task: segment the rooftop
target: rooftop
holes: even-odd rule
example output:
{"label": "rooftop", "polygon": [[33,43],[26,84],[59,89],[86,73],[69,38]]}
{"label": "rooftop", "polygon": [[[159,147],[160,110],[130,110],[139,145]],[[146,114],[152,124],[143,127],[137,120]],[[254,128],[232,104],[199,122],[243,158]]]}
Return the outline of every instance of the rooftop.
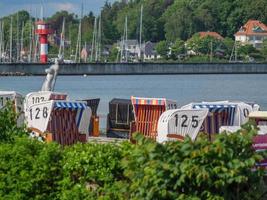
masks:
{"label": "rooftop", "polygon": [[216,32],[212,32],[208,31],[206,32],[199,32],[200,38],[206,37],[208,36],[221,40],[224,38],[218,33]]}
{"label": "rooftop", "polygon": [[263,23],[258,20],[248,20],[248,21],[245,25],[241,27],[237,33],[235,33],[235,36],[242,35],[263,35],[267,36],[267,26]]}

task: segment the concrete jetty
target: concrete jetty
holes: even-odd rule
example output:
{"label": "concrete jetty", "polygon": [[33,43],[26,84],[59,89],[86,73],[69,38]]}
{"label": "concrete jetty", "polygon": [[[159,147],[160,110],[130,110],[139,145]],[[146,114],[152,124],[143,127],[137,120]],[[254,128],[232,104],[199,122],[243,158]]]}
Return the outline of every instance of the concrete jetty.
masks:
{"label": "concrete jetty", "polygon": [[[61,64],[59,74],[62,75],[85,75],[83,74],[92,75],[131,75],[164,74],[267,74],[267,63],[76,63],[74,64]],[[52,64],[19,63],[15,63],[9,64],[3,63],[5,64],[0,64],[0,75],[45,75],[45,69],[49,67]]]}

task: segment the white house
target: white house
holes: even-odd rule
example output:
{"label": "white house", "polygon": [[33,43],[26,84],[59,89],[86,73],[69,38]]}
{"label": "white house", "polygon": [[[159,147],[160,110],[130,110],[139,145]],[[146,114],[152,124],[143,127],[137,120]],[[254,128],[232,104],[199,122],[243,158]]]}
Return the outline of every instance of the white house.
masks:
{"label": "white house", "polygon": [[242,45],[249,44],[253,45],[254,47],[260,49],[264,39],[267,39],[267,26],[261,22],[257,20],[249,20],[245,25],[241,27],[237,33],[235,33],[235,41],[240,42]]}
{"label": "white house", "polygon": [[137,40],[126,40],[124,41],[120,41],[117,43],[117,47],[120,52],[122,51],[124,52],[126,51],[128,55],[131,59],[137,59],[139,57],[140,53],[140,46]]}
{"label": "white house", "polygon": [[[128,40],[126,41],[120,41],[117,43],[117,47],[119,51],[127,51],[129,58],[133,61],[137,61],[141,58],[139,57],[143,57],[144,60],[150,60],[155,59],[160,57],[156,54],[155,47],[155,43],[149,42],[151,41],[146,42],[141,45],[141,52],[140,49],[140,45],[138,41],[139,40]],[[140,56],[140,52],[141,54],[143,56]]]}

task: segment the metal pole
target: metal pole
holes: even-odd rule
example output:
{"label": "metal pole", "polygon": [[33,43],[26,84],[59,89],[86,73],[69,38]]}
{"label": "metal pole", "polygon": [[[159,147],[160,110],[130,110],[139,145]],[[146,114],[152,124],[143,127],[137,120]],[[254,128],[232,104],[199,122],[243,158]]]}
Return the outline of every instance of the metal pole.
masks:
{"label": "metal pole", "polygon": [[125,51],[126,58],[126,62],[128,62],[128,29],[127,31],[128,27],[128,17],[126,16],[125,24],[126,30],[125,34],[127,34],[125,36],[127,45],[126,48],[126,53]]}
{"label": "metal pole", "polygon": [[98,32],[98,47],[99,51],[98,56],[99,56],[98,61],[102,60],[101,59],[101,15],[100,13],[99,20],[99,25],[98,29],[99,27]]}
{"label": "metal pole", "polygon": [[139,57],[140,56],[139,58],[141,62],[142,58],[142,54],[141,56],[142,52],[142,49],[141,51],[142,45],[142,29],[143,15],[143,5],[141,5],[141,9],[140,20],[140,30],[139,41],[140,45],[139,43],[140,52],[138,53],[140,53]]}
{"label": "metal pole", "polygon": [[22,22],[21,38],[21,47],[20,45],[21,49],[20,47],[20,53],[19,58],[20,56],[20,61],[22,61],[22,55],[21,54],[23,50],[24,46],[24,40],[23,42],[24,38],[24,22]]}
{"label": "metal pole", "polygon": [[94,26],[93,35],[91,47],[91,56],[90,61],[93,62],[93,56],[95,41],[95,32],[96,26],[97,20],[96,22],[96,18],[95,16],[94,22]]}
{"label": "metal pole", "polygon": [[65,38],[65,16],[63,19],[62,30],[60,40],[59,56],[59,58],[64,58],[64,52]]}
{"label": "metal pole", "polygon": [[16,26],[17,24],[16,30],[17,28],[16,32],[17,30],[17,37],[16,42],[17,54],[16,52],[17,56],[16,54],[17,58],[16,56],[16,62],[19,62],[20,49],[20,45],[19,32],[19,16],[17,11],[17,22]]}
{"label": "metal pole", "polygon": [[29,42],[29,51],[28,58],[28,62],[31,62],[32,58],[32,32],[33,30],[31,18],[30,16],[30,23],[29,21],[30,25]]}
{"label": "metal pole", "polygon": [[96,20],[95,34],[95,62],[97,62],[98,56],[98,23]]}
{"label": "metal pole", "polygon": [[2,23],[2,21],[0,21],[0,62],[2,62],[2,49],[3,37],[2,39],[3,34]]}
{"label": "metal pole", "polygon": [[12,61],[12,52],[13,40],[12,42],[13,38],[13,18],[11,15],[10,33],[10,38],[9,53],[9,60],[10,64]]}

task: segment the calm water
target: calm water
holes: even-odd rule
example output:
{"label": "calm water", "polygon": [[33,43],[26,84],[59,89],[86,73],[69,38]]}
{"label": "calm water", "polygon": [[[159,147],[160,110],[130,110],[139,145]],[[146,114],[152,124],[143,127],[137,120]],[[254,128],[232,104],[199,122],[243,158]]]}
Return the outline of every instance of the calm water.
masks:
{"label": "calm water", "polygon": [[[130,96],[157,97],[165,97],[170,99],[177,100],[179,106],[187,104],[194,101],[234,100],[238,100],[259,103],[263,111],[267,109],[267,74],[262,75],[153,75],[131,76],[89,76],[85,77],[81,76],[59,76],[56,85],[56,91],[61,92],[68,93],[71,99],[96,98],[101,98],[99,109],[98,111],[102,119],[101,122],[101,128],[105,127],[104,119],[108,110],[108,102],[113,98],[130,98]],[[0,77],[0,90],[14,90],[25,95],[30,92],[40,90],[40,89],[45,77]]]}

